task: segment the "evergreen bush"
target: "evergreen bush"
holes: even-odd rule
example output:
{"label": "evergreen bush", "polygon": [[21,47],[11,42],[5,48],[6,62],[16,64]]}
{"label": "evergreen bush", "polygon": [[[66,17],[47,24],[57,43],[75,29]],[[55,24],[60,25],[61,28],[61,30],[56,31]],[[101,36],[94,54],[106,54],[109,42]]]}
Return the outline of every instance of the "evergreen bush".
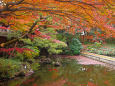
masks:
{"label": "evergreen bush", "polygon": [[74,37],[70,43],[69,43],[68,47],[64,49],[65,54],[74,55],[79,55],[80,53],[81,48],[82,50],[82,46],[79,40],[75,38]]}

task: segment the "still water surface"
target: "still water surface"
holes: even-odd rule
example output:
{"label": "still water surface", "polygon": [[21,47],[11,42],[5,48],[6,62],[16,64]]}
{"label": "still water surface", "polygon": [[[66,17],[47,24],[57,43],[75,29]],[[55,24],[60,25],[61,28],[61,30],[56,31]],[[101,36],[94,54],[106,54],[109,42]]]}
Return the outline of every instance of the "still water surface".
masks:
{"label": "still water surface", "polygon": [[0,83],[0,86],[115,86],[115,70],[111,70],[107,68],[103,67],[99,65],[82,65],[76,64],[78,63],[74,60],[67,59],[65,60],[64,58],[63,63],[63,65],[59,67],[55,67],[51,65],[47,65],[43,66],[43,64],[40,69],[30,76],[27,77],[17,78],[13,80],[6,81],[2,83]]}

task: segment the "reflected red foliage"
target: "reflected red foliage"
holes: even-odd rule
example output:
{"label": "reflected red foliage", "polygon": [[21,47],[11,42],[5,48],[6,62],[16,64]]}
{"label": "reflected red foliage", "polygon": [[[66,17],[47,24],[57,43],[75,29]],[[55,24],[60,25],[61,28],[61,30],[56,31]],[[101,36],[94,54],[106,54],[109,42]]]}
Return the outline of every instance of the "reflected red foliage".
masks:
{"label": "reflected red foliage", "polygon": [[57,72],[59,71],[56,69],[51,69],[50,67],[48,71],[53,71],[53,70]]}
{"label": "reflected red foliage", "polygon": [[105,69],[103,73],[104,73],[105,76],[107,74],[107,70]]}
{"label": "reflected red foliage", "polygon": [[20,86],[18,83],[16,86]]}
{"label": "reflected red foliage", "polygon": [[108,86],[110,86],[110,84],[108,80],[104,81],[104,85],[105,84]]}
{"label": "reflected red foliage", "polygon": [[91,86],[97,86],[97,85],[91,82],[87,82],[89,83],[86,85]]}
{"label": "reflected red foliage", "polygon": [[24,84],[27,84],[34,81],[34,78],[26,80],[22,83]]}
{"label": "reflected red foliage", "polygon": [[38,86],[35,82],[33,85],[34,86]]}

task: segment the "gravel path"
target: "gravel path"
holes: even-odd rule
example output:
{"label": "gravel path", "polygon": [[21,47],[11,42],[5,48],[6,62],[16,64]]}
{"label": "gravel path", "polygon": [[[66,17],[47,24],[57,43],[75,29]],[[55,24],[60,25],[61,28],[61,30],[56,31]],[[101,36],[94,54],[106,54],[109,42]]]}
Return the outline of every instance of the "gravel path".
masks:
{"label": "gravel path", "polygon": [[75,59],[77,60],[79,64],[88,65],[97,65],[95,64],[105,65],[105,63],[94,60],[83,56],[77,56]]}
{"label": "gravel path", "polygon": [[90,58],[79,55],[80,56],[61,56],[64,57],[75,59],[77,60],[79,64],[86,65],[100,65],[105,66],[111,69],[115,70],[115,66],[105,63],[98,61],[94,60]]}
{"label": "gravel path", "polygon": [[[94,60],[83,56],[67,56],[68,58],[72,58],[77,60],[79,64],[88,65],[97,65],[95,64],[105,65],[105,63]],[[64,55],[64,57],[65,57],[65,56]]]}

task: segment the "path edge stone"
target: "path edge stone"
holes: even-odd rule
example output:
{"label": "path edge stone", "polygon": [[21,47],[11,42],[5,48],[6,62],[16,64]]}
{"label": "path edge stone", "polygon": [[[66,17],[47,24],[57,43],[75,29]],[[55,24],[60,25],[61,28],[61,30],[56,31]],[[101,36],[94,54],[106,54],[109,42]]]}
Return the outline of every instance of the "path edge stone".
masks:
{"label": "path edge stone", "polygon": [[[84,56],[85,56],[92,59],[105,63],[115,66],[115,57],[113,60],[113,57],[110,57],[96,54],[87,52],[81,52],[81,55]],[[105,57],[105,58],[104,59],[104,57]]]}

